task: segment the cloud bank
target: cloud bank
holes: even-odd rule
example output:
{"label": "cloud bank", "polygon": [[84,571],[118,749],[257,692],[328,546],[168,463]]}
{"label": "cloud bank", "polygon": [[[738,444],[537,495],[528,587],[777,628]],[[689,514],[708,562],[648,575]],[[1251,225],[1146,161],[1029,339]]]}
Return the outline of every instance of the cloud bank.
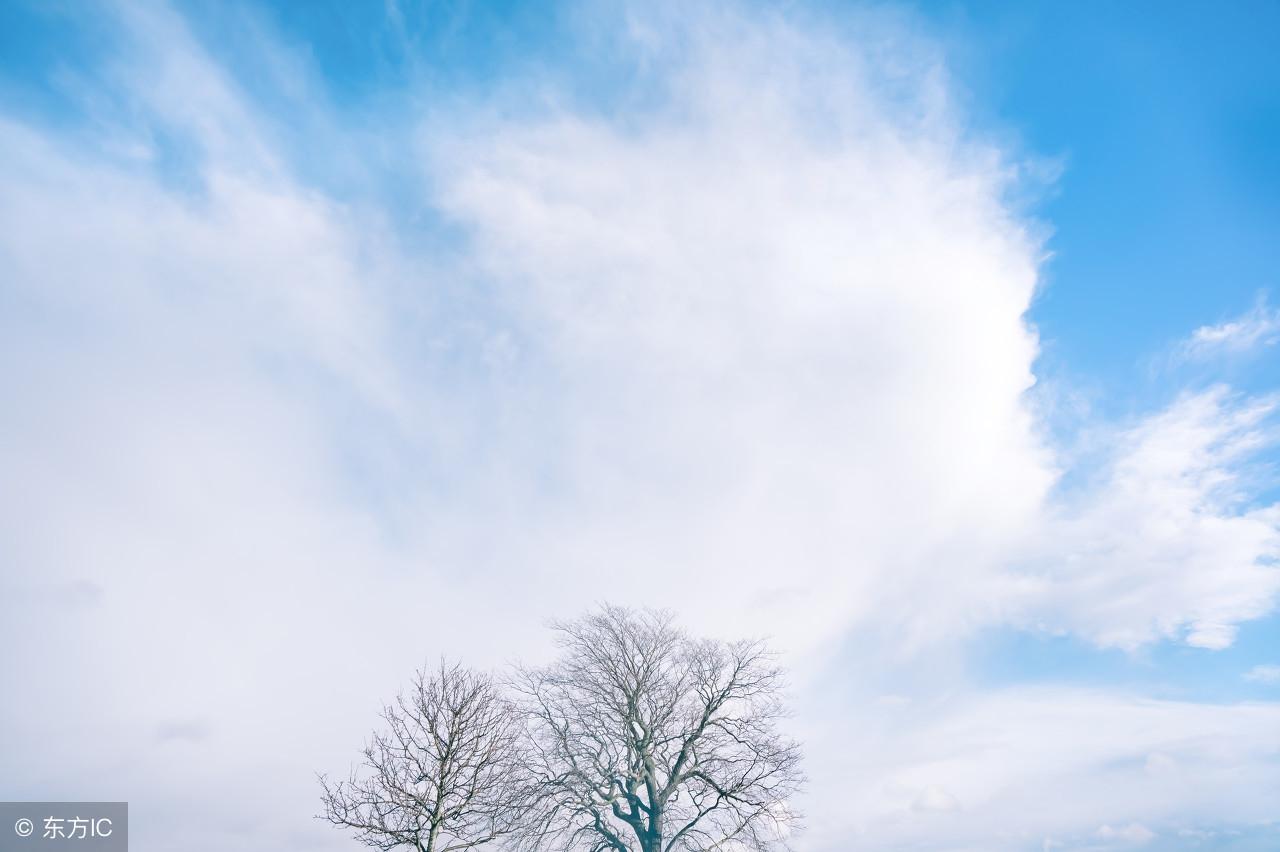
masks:
{"label": "cloud bank", "polygon": [[[707,7],[689,15],[584,13],[575,32],[599,32],[631,82],[602,99],[559,89],[554,77],[499,86],[479,102],[444,101],[404,136],[388,129],[433,215],[420,234],[378,204],[335,196],[303,180],[272,119],[170,9],[136,6],[109,21],[121,54],[81,96],[92,133],[8,116],[0,126],[3,390],[3,642],[0,675],[28,689],[0,710],[15,798],[126,798],[138,804],[137,848],[338,849],[344,841],[316,823],[313,772],[349,762],[378,704],[422,658],[451,652],[483,665],[546,653],[544,621],[604,600],[673,607],[699,632],[772,634],[793,660],[813,761],[815,825],[805,849],[843,849],[850,832],[874,848],[1028,848],[1027,843],[1127,843],[1193,811],[1215,821],[1260,820],[1277,783],[1275,706],[1203,706],[1056,690],[985,695],[954,674],[952,701],[925,687],[903,714],[846,684],[858,657],[885,659],[910,672],[954,670],[952,648],[989,627],[1013,625],[1130,649],[1165,640],[1218,649],[1276,603],[1276,509],[1256,502],[1241,464],[1265,444],[1272,402],[1210,388],[1124,429],[1078,490],[1062,487],[1065,463],[1031,402],[1038,334],[1027,320],[1043,252],[1038,228],[1008,201],[1020,178],[1016,159],[973,136],[951,101],[942,57],[898,23],[866,18],[831,31],[793,16]],[[1207,769],[1193,784],[1131,786],[1125,773],[1154,753]],[[1227,804],[1208,784],[1232,766],[1250,776],[1250,792]],[[864,720],[857,737],[823,718]],[[335,129],[334,148],[360,136]]]}

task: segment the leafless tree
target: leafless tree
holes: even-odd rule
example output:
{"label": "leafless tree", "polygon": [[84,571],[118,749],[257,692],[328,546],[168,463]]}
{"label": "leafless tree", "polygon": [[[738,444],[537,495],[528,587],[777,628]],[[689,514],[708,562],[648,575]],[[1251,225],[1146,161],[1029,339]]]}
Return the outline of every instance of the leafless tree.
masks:
{"label": "leafless tree", "polygon": [[423,852],[455,852],[480,846],[508,836],[521,816],[522,774],[525,761],[521,754],[523,722],[517,710],[488,675],[443,663],[434,672],[418,671],[411,690],[383,709],[384,730],[375,733],[364,750],[362,763],[346,781],[333,782],[321,775],[324,812],[321,816],[336,826],[356,830],[359,841],[382,851],[405,847]]}
{"label": "leafless tree", "polygon": [[554,849],[561,852],[704,852],[711,850],[769,850],[784,848],[799,819],[789,802],[802,783],[799,746],[779,732],[778,722],[786,715],[782,699],[783,675],[765,646],[756,640],[727,643],[691,638],[675,626],[670,614],[608,607],[581,619],[556,625],[562,653],[558,661],[548,667],[519,669],[513,683],[529,724],[533,805],[516,840],[526,850]]}

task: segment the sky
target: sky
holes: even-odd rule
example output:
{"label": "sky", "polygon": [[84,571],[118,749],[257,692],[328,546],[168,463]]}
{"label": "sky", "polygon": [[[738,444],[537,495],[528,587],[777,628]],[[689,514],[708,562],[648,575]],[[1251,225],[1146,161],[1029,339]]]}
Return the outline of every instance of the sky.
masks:
{"label": "sky", "polygon": [[671,608],[690,632],[715,637],[767,636],[784,656],[808,780],[796,852],[850,850],[1274,850],[1280,843],[1280,500],[1276,478],[1280,237],[1280,8],[1272,3],[502,3],[0,3],[0,680],[0,799],[130,801],[135,850],[353,850],[355,842],[319,820],[318,772],[345,773],[387,701],[423,662],[444,655],[493,670],[553,654],[547,623],[604,602]]}

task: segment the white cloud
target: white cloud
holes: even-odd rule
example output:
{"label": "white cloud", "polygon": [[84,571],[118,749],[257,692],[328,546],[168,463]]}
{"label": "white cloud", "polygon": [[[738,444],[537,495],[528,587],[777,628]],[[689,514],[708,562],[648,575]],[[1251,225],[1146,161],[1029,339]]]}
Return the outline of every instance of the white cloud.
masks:
{"label": "white cloud", "polygon": [[[1170,637],[1215,649],[1231,644],[1236,624],[1270,611],[1278,588],[1276,509],[1247,506],[1238,465],[1267,441],[1262,423],[1273,401],[1236,398],[1223,388],[1189,396],[1118,435],[1106,477],[1066,500],[1048,496],[1059,472],[1026,401],[1038,341],[1026,322],[1041,248],[1002,203],[1013,168],[966,137],[938,91],[931,57],[907,54],[898,72],[915,75],[918,101],[889,104],[868,57],[807,31],[710,14],[682,31],[684,51],[661,80],[675,95],[652,113],[617,121],[560,110],[524,121],[472,118],[460,137],[432,144],[446,211],[472,230],[475,273],[498,287],[524,359],[552,370],[529,378],[556,430],[547,443],[566,453],[534,462],[562,472],[563,514],[572,525],[553,535],[558,572],[607,560],[622,569],[616,583],[631,596],[653,593],[624,585],[662,563],[680,584],[642,583],[666,604],[714,600],[735,628],[763,618],[795,648],[805,648],[850,624],[877,623],[910,647],[1004,620],[1075,631],[1098,644],[1132,647]],[[614,542],[640,540],[645,546],[616,554]]]}
{"label": "white cloud", "polygon": [[1194,330],[1190,337],[1179,345],[1177,353],[1182,360],[1201,360],[1220,355],[1237,356],[1248,354],[1275,345],[1280,339],[1280,310],[1269,307],[1265,299],[1261,296],[1252,309],[1238,318],[1215,325],[1202,326]]}
{"label": "white cloud", "polygon": [[[510,475],[532,466],[557,471],[557,489],[539,502],[563,526],[548,536],[556,571],[574,574],[605,562],[617,567],[609,584],[624,596],[709,602],[737,630],[765,620],[794,647],[806,646],[855,619],[885,615],[918,639],[948,633],[996,594],[993,558],[1034,519],[1055,472],[1022,395],[1030,387],[1037,340],[1022,318],[1033,294],[1039,246],[1000,203],[1011,171],[993,152],[966,141],[932,89],[904,107],[889,105],[872,68],[842,44],[789,28],[716,17],[688,27],[689,56],[661,79],[673,99],[649,114],[619,122],[558,111],[523,122],[473,120],[465,137],[433,144],[446,212],[472,230],[477,274],[498,287],[523,362],[541,367],[520,377],[539,404],[539,447],[502,465]],[[945,562],[953,579],[939,596],[937,566]],[[929,76],[932,68],[906,66],[901,73]],[[679,583],[651,582],[654,569]]]}
{"label": "white cloud", "polygon": [[[1235,624],[1264,612],[1274,597],[1274,512],[1247,507],[1237,470],[1271,404],[1216,391],[1188,398],[1123,434],[1119,452],[1086,500],[1056,502],[1057,462],[1026,399],[1038,340],[1026,321],[1042,247],[1003,200],[1018,171],[1001,153],[970,139],[948,103],[937,56],[896,29],[868,24],[851,40],[779,18],[756,21],[710,12],[632,20],[643,37],[645,105],[619,114],[525,91],[435,117],[421,129],[431,201],[462,236],[446,257],[399,242],[379,214],[326,197],[295,179],[252,105],[167,12],[130,7],[124,26],[149,51],[103,78],[138,111],[113,130],[112,151],[154,123],[181,129],[204,153],[196,191],[181,192],[140,164],[10,120],[0,127],[3,442],[1,624],[3,678],[32,688],[0,709],[0,728],[23,732],[0,791],[55,798],[132,796],[150,815],[134,834],[138,848],[220,849],[345,848],[343,838],[315,822],[312,771],[346,765],[384,698],[422,658],[447,651],[484,665],[546,652],[543,621],[603,599],[675,606],[696,630],[772,634],[793,653],[804,698],[845,675],[836,649],[850,632],[868,642],[862,652],[944,677],[947,648],[986,624],[1039,624],[1126,648],[1168,637],[1221,646]],[[939,842],[957,820],[975,849],[999,846],[989,829],[1030,808],[1034,789],[1061,805],[1042,821],[1014,818],[1018,832],[1082,833],[1168,812],[1094,782],[1117,756],[1167,754],[1179,765],[1237,758],[1263,790],[1275,773],[1245,749],[1267,746],[1271,708],[1196,708],[1062,694],[937,704],[895,688],[871,708],[912,722],[884,740],[813,726],[809,754],[836,791],[852,766],[853,809],[833,804],[808,849],[843,848],[850,825],[880,845]],[[1220,811],[1206,780],[1169,801]],[[825,711],[853,719],[863,701],[841,695]],[[92,725],[78,708],[85,691],[95,695]],[[1253,814],[1249,799],[1220,813]]]}
{"label": "white cloud", "polygon": [[1163,639],[1182,639],[1191,645],[1217,649],[1232,644],[1237,624],[1270,612],[1280,586],[1280,573],[1273,564],[1280,553],[1277,507],[1249,503],[1256,484],[1248,480],[1245,459],[1270,442],[1266,420],[1274,411],[1275,400],[1242,398],[1219,386],[1202,393],[1184,395],[1165,411],[1113,436],[1114,449],[1095,479],[1053,509],[1037,543],[1041,603],[1032,609],[1046,628],[1072,631],[1100,645],[1132,648]]}
{"label": "white cloud", "polygon": [[1118,840],[1130,845],[1144,845],[1155,838],[1156,834],[1146,827],[1139,823],[1131,823],[1125,826],[1115,827],[1104,825],[1099,828],[1097,833],[1098,837],[1107,840]]}
{"label": "white cloud", "polygon": [[1263,664],[1255,666],[1245,673],[1244,679],[1251,682],[1266,684],[1280,684],[1280,665],[1274,665]]}

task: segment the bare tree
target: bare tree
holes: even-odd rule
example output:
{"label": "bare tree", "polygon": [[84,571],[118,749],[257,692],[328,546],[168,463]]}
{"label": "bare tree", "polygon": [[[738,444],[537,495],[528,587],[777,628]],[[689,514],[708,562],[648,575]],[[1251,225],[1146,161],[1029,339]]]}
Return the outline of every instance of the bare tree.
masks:
{"label": "bare tree", "polygon": [[757,640],[727,643],[689,638],[666,613],[607,607],[580,620],[555,625],[563,654],[551,667],[519,669],[514,681],[531,730],[530,765],[534,803],[517,839],[524,848],[592,852],[704,852],[708,850],[768,850],[784,848],[799,819],[788,803],[802,783],[799,747],[777,730],[785,711],[781,698],[783,675],[765,646]]}
{"label": "bare tree", "polygon": [[521,756],[522,720],[516,708],[505,698],[489,676],[442,662],[436,672],[418,671],[411,690],[383,709],[384,730],[375,733],[364,750],[362,764],[353,770],[348,780],[335,783],[321,775],[324,811],[322,817],[337,826],[355,830],[360,841],[382,851],[405,847],[423,852],[455,852],[489,843],[510,834],[520,816],[519,798],[523,789],[519,781],[525,762]]}

